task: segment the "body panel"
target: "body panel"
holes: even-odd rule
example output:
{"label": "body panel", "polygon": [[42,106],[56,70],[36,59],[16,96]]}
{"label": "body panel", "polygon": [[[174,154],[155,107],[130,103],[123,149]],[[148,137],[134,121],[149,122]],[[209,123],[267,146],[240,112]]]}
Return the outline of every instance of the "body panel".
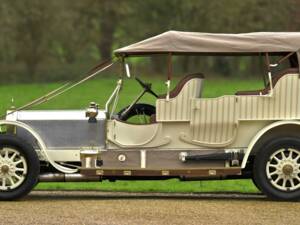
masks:
{"label": "body panel", "polygon": [[[87,147],[92,147],[105,148],[105,141],[106,137],[105,126],[105,114],[103,111],[99,111],[96,118],[98,122],[88,122],[88,118],[86,118],[84,110],[34,110],[30,111],[20,111],[10,115],[8,119],[19,121],[30,126],[40,135],[48,149],[71,149]],[[34,147],[38,147],[28,131],[21,128],[17,128],[17,135],[22,138],[29,141]]]}

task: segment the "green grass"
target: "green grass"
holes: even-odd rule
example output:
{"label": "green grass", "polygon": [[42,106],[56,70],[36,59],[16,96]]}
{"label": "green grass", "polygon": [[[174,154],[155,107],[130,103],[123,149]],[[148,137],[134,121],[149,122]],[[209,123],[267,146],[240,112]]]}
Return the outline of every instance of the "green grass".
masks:
{"label": "green grass", "polygon": [[158,181],[118,181],[114,182],[104,181],[100,183],[99,182],[61,183],[40,183],[36,189],[41,190],[57,189],[66,190],[90,190],[113,191],[140,192],[234,192],[253,193],[257,193],[258,191],[254,185],[251,180],[241,180],[201,181],[192,181],[182,182],[176,179],[170,179],[172,180]]}
{"label": "green grass", "polygon": [[[225,191],[242,192],[256,192],[258,191],[250,180],[234,180],[212,181],[203,181],[181,182],[175,179],[164,181],[122,181],[110,182],[106,181],[99,183],[92,182],[88,183],[41,183],[35,188],[40,189],[87,189],[92,190],[115,191],[162,192],[221,192]],[[100,108],[104,108],[105,103],[115,86],[117,79],[107,78],[103,79],[96,79],[88,82],[72,90],[57,98],[43,104],[34,109],[75,109],[87,107],[90,101],[94,101],[100,104]],[[12,106],[11,99],[14,99],[13,106],[19,106],[62,85],[58,83],[51,83],[49,84],[27,84],[5,85],[0,85],[0,111],[2,115],[6,110]],[[262,83],[257,80],[236,80],[215,79],[211,80],[205,80],[204,87],[203,97],[215,97],[227,94],[233,94],[239,90],[254,90],[262,87]],[[133,100],[142,89],[133,79],[130,80],[126,79],[121,94],[118,109],[125,107]],[[153,90],[160,94],[166,91],[164,81],[156,78],[149,81],[153,84]],[[140,101],[154,104],[155,98],[147,93]],[[144,78],[145,82],[150,79]],[[175,80],[172,85],[176,84]]]}

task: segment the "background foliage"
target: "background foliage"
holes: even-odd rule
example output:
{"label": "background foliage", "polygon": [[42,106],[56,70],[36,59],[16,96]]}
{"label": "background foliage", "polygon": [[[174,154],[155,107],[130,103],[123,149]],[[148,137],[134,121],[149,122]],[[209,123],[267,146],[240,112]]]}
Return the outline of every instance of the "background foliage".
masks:
{"label": "background foliage", "polygon": [[[133,43],[168,30],[175,30],[205,32],[233,32],[274,31],[297,31],[300,27],[300,0],[294,0],[198,0],[76,0],[53,0],[49,1],[39,0],[13,1],[9,0],[0,0],[0,83],[15,82],[35,82],[68,80],[80,75],[99,60],[111,57],[113,49]],[[204,66],[208,72],[213,70],[225,76],[237,76],[240,72],[246,76],[258,75],[259,62],[255,59],[248,59],[230,60],[226,57],[216,58],[194,58],[180,57],[176,59],[176,71],[180,73],[190,71],[199,72]],[[164,59],[151,58],[140,64],[140,72],[158,74],[165,71]],[[137,59],[132,63],[137,63],[141,59]]]}

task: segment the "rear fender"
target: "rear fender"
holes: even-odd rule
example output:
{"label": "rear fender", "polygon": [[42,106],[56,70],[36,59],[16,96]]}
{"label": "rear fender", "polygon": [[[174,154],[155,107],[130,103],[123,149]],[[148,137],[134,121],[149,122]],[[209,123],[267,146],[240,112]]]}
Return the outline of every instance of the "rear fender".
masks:
{"label": "rear fender", "polygon": [[243,159],[241,167],[244,168],[246,167],[246,164],[249,157],[254,148],[255,144],[259,141],[261,137],[269,131],[280,126],[287,125],[293,125],[300,126],[300,121],[277,121],[279,122],[275,122],[267,126],[262,129],[254,136],[250,142],[250,143],[247,148]]}

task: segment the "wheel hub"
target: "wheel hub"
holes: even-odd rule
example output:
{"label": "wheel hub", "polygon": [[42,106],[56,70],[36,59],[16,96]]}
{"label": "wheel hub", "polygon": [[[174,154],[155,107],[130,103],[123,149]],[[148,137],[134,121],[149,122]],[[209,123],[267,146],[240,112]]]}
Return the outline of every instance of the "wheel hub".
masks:
{"label": "wheel hub", "polygon": [[291,176],[293,173],[294,169],[292,165],[288,164],[286,165],[284,165],[282,169],[283,174],[287,176]]}
{"label": "wheel hub", "polygon": [[9,171],[9,166],[7,165],[2,165],[1,170],[1,171],[3,174],[7,174]]}

